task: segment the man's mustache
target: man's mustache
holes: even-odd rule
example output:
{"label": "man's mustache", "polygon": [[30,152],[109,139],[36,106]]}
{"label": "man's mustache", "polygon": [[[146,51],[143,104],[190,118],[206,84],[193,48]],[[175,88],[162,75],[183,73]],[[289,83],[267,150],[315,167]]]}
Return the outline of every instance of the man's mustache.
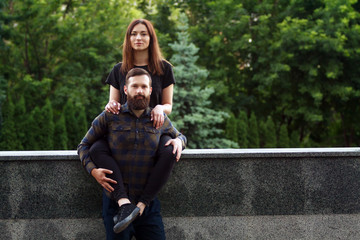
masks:
{"label": "man's mustache", "polygon": [[134,98],[137,99],[145,99],[145,96],[140,94],[137,95],[136,94]]}

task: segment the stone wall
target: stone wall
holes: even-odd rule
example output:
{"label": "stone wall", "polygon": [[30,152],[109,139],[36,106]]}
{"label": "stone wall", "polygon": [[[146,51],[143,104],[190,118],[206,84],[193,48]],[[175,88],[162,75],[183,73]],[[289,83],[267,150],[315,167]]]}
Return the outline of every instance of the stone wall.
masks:
{"label": "stone wall", "polygon": [[[331,239],[360,239],[360,148],[321,148],[317,149],[228,149],[206,150],[185,150],[181,160],[176,166],[169,181],[159,195],[168,239]],[[93,178],[83,170],[75,151],[24,151],[22,152],[0,152],[0,239],[105,239],[101,216],[101,189]]]}

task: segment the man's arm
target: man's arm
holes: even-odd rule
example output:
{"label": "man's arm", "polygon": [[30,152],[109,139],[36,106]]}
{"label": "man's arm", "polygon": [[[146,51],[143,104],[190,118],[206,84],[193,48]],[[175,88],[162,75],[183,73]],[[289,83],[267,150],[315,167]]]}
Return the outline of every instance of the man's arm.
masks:
{"label": "man's arm", "polygon": [[77,148],[77,151],[81,161],[82,165],[86,170],[90,175],[92,173],[91,172],[96,166],[92,161],[90,157],[89,152],[91,145],[97,140],[101,138],[106,134],[107,130],[107,123],[106,114],[107,113],[103,112],[97,117],[96,117],[92,123],[92,125],[80,143]]}
{"label": "man's arm", "polygon": [[103,137],[107,132],[108,126],[108,122],[107,115],[105,111],[97,117],[92,123],[91,127],[81,142],[78,146],[78,153],[83,166],[88,172],[88,173],[92,175],[101,186],[111,193],[114,189],[110,184],[110,183],[114,184],[118,183],[116,181],[107,177],[106,174],[112,174],[112,170],[101,168],[97,168],[95,164],[92,161],[90,157],[89,152],[91,145],[97,140]]}

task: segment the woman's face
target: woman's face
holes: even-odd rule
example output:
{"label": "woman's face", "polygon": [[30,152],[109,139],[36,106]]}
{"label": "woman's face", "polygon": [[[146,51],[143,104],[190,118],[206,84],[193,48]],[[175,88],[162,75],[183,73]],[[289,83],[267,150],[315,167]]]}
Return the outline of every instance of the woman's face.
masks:
{"label": "woman's face", "polygon": [[130,38],[131,46],[133,49],[138,51],[145,50],[149,47],[150,41],[150,36],[146,27],[144,24],[138,23],[140,24],[135,25],[132,30],[130,34]]}

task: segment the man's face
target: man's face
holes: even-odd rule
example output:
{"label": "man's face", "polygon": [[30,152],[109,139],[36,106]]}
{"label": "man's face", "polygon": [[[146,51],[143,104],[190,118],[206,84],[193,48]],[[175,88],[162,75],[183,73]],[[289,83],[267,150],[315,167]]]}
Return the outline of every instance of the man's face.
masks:
{"label": "man's face", "polygon": [[138,76],[130,77],[128,80],[128,86],[125,85],[124,89],[125,93],[127,96],[127,100],[129,107],[133,110],[141,110],[147,108],[149,105],[150,100],[150,96],[152,89],[150,86],[148,76],[144,75],[140,75]]}

